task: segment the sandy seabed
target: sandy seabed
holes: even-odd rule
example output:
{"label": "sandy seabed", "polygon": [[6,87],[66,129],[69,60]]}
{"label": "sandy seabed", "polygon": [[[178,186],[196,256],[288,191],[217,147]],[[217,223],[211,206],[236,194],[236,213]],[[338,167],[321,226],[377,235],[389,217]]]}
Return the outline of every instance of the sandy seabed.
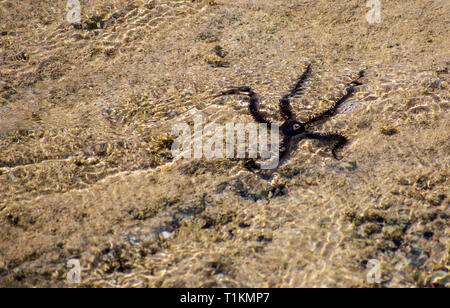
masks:
{"label": "sandy seabed", "polygon": [[[4,0],[0,2],[0,287],[74,287],[449,287],[450,246],[449,231],[449,122],[450,1],[380,1],[381,23],[368,24],[366,1],[284,0],[151,1],[83,0],[80,24],[67,24],[65,0]],[[330,120],[313,128],[318,132],[340,132],[351,140],[339,152],[343,160],[334,160],[328,144],[310,140],[300,141],[276,170],[250,170],[243,159],[172,159],[173,125],[181,121],[191,124],[194,115],[202,114],[205,123],[244,123],[253,121],[242,97],[213,97],[229,86],[251,86],[262,98],[262,109],[273,122],[281,122],[277,104],[310,62],[312,72],[301,93],[291,103],[300,121],[328,108],[361,69],[367,73],[353,95]],[[77,259],[82,267],[81,284],[67,284],[68,260]],[[381,263],[381,282],[373,285],[367,281],[368,262],[374,258]]]}

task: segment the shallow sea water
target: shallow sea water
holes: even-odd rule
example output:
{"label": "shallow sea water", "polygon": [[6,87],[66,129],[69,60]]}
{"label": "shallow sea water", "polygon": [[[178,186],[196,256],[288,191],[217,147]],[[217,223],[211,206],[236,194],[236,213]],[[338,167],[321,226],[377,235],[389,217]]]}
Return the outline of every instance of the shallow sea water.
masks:
{"label": "shallow sea water", "polygon": [[[220,1],[85,1],[81,29],[65,23],[65,4],[60,1],[29,1],[20,6],[11,0],[0,3],[0,92],[0,286],[72,286],[66,280],[68,259],[79,259],[83,269],[81,286],[190,287],[399,287],[448,286],[449,256],[449,78],[449,27],[444,17],[450,14],[448,2],[399,1],[382,5],[382,23],[369,26],[365,18],[368,8],[360,1],[269,1],[256,0]],[[362,84],[332,119],[312,129],[318,132],[340,132],[350,140],[339,152],[343,160],[333,159],[329,144],[310,140],[300,141],[276,170],[250,171],[241,159],[173,159],[170,150],[174,137],[170,132],[176,122],[193,123],[193,116],[201,114],[205,124],[252,123],[245,100],[238,96],[213,98],[226,87],[249,85],[261,96],[261,108],[273,122],[281,123],[277,102],[293,84],[309,62],[313,72],[292,104],[299,121],[328,108],[360,70],[367,71]],[[367,282],[368,262],[373,259],[380,261],[382,282],[374,285]],[[23,52],[28,56],[16,58]]]}

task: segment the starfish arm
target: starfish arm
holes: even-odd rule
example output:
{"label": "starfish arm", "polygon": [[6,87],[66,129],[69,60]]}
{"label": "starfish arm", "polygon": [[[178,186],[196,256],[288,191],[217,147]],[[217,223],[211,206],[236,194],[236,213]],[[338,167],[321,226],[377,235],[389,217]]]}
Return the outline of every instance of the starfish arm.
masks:
{"label": "starfish arm", "polygon": [[354,93],[356,85],[361,85],[360,78],[364,77],[365,71],[361,70],[359,73],[358,78],[352,81],[347,84],[346,92],[343,96],[336,100],[332,107],[325,111],[308,119],[305,123],[306,128],[314,126],[321,122],[325,121],[332,116],[336,114],[338,108]]}
{"label": "starfish arm", "polygon": [[336,133],[324,134],[306,132],[301,135],[305,138],[318,140],[325,141],[334,141],[336,142],[333,147],[332,150],[333,157],[338,160],[342,158],[338,158],[336,154],[336,150],[344,146],[348,141],[348,139],[344,136]]}
{"label": "starfish arm", "polygon": [[270,122],[272,121],[267,120],[265,116],[260,112],[259,107],[259,99],[255,97],[251,98],[250,99],[249,106],[248,106],[250,113],[255,121],[258,123],[266,123],[270,129],[272,123]]}
{"label": "starfish arm", "polygon": [[223,92],[215,97],[230,95],[243,95],[249,97],[249,106],[248,104],[249,111],[254,120],[259,123],[266,123],[270,128],[271,122],[259,111],[259,99],[256,94],[251,88],[246,86],[240,87],[234,87],[227,89],[229,90],[221,91]]}
{"label": "starfish arm", "polygon": [[290,105],[290,99],[301,92],[302,86],[305,80],[306,80],[310,73],[311,69],[311,64],[308,64],[308,65],[304,72],[299,78],[294,86],[290,91],[289,93],[285,95],[280,99],[279,106],[281,115],[286,119],[295,120],[294,111],[293,113],[292,108]]}
{"label": "starfish arm", "polygon": [[285,135],[280,146],[280,151],[279,158],[280,160],[284,159],[289,151],[291,146],[292,136],[287,135],[286,137]]}

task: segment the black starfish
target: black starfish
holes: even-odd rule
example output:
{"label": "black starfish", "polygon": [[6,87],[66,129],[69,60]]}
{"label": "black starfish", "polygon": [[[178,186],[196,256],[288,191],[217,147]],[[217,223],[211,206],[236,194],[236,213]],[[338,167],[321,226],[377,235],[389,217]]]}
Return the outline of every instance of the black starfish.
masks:
{"label": "black starfish", "polygon": [[[344,136],[337,133],[313,133],[306,130],[317,125],[325,121],[336,114],[337,108],[346,100],[350,97],[355,90],[354,86],[361,85],[359,79],[363,77],[365,73],[364,69],[360,71],[357,78],[347,84],[346,92],[343,96],[336,100],[332,107],[325,111],[311,117],[305,122],[301,122],[297,121],[290,104],[291,99],[301,92],[303,83],[307,78],[311,71],[311,64],[308,64],[306,69],[289,93],[283,96],[279,102],[279,109],[284,121],[280,128],[284,136],[280,149],[280,159],[282,159],[288,152],[294,138],[295,137],[305,138],[328,141],[336,141],[332,149],[333,158],[340,160],[336,154],[336,150],[342,147],[349,140]],[[272,123],[258,110],[259,98],[250,87],[245,86],[241,87],[233,87],[216,96],[231,95],[245,95],[249,97],[249,109],[250,113],[256,122],[261,123],[266,123],[270,129]]]}

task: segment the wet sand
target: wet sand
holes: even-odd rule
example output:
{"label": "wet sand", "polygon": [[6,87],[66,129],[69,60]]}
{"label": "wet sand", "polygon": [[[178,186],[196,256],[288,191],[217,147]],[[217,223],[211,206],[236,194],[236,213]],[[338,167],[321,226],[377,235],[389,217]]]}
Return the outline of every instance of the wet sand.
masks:
{"label": "wet sand", "polygon": [[[449,209],[449,26],[450,6],[448,1],[381,1],[381,23],[368,24],[365,1],[280,0],[192,1],[82,1],[82,23],[70,26],[65,19],[67,12],[65,1],[1,1],[0,7],[0,286],[111,287],[449,287],[450,246]],[[313,71],[302,93],[291,102],[300,121],[329,107],[361,69],[366,71],[362,84],[331,120],[313,128],[317,132],[340,132],[351,140],[339,152],[343,160],[334,160],[329,144],[311,140],[300,141],[276,170],[250,171],[242,159],[172,159],[173,125],[178,122],[192,123],[194,114],[202,114],[205,123],[252,123],[245,100],[237,96],[213,98],[226,87],[248,85],[262,97],[262,109],[273,122],[281,123],[277,102],[290,88],[309,62]],[[78,285],[67,284],[67,261],[78,258],[82,267],[82,282]],[[367,283],[368,261],[373,259],[381,261],[381,283]]]}

